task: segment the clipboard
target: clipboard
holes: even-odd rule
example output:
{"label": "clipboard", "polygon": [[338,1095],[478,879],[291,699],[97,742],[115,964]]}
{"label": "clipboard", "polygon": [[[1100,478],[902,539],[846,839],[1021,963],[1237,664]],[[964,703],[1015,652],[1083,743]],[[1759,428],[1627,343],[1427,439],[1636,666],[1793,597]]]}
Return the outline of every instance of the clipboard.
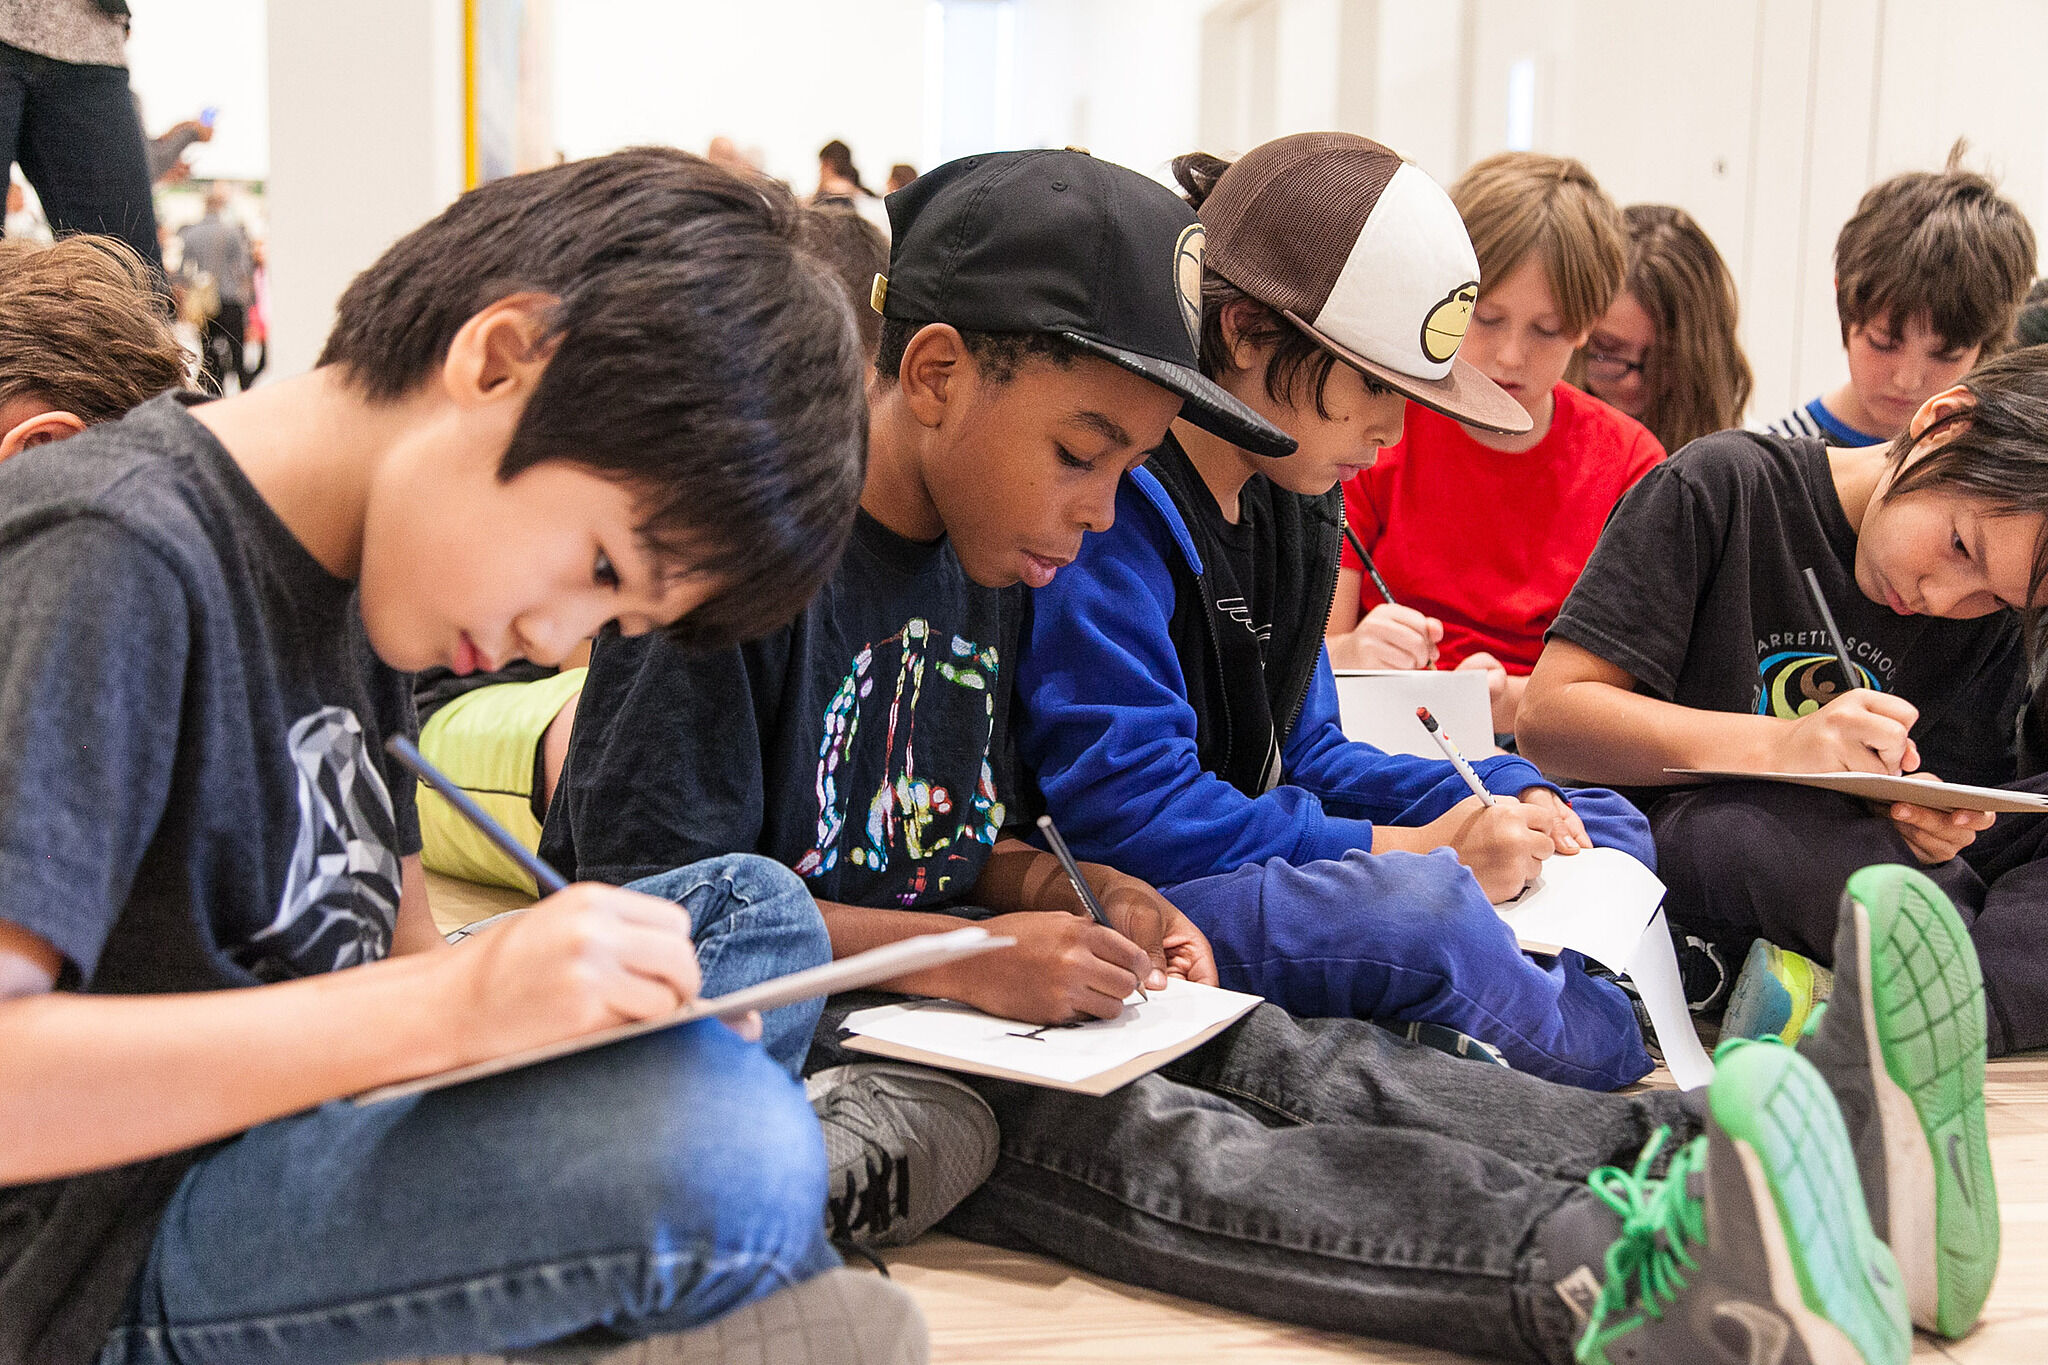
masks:
{"label": "clipboard", "polygon": [[603,1029],[488,1060],[369,1090],[351,1098],[358,1107],[421,1094],[593,1049],[699,1019],[730,1018],[870,985],[909,973],[1014,945],[1014,938],[993,935],[978,925],[905,939],[831,963],[781,976],[722,996],[702,999],[668,1014]]}
{"label": "clipboard", "polygon": [[1744,780],[1771,781],[1812,787],[1877,801],[1906,803],[1934,809],[1983,811],[2005,813],[2048,813],[2048,796],[1965,784],[1930,781],[1908,777],[1856,772],[1812,773],[1759,772],[1666,768],[1668,774],[1717,780]]}

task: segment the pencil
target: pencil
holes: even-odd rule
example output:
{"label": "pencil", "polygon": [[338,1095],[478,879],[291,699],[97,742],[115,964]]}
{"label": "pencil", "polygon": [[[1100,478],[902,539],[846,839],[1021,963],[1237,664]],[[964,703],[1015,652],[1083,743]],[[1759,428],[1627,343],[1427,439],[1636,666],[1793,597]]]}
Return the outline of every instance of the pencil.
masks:
{"label": "pencil", "polygon": [[517,840],[465,792],[427,760],[410,740],[402,735],[393,735],[386,741],[385,749],[418,777],[436,789],[481,833],[532,876],[543,897],[564,889],[568,884],[565,878]]}
{"label": "pencil", "polygon": [[1377,590],[1388,605],[1398,605],[1371,557],[1353,530],[1347,524],[1343,529],[1344,536],[1352,549],[1360,558],[1365,570]]}
{"label": "pencil", "polygon": [[1815,604],[1822,619],[1844,675],[1846,688],[1853,689],[1861,686],[1859,674],[1851,658],[1813,568],[1807,567],[1802,572]]}
{"label": "pencil", "polygon": [[1426,707],[1416,707],[1416,715],[1473,793],[1489,806],[1494,804],[1495,798],[1484,786],[1476,772]]}
{"label": "pencil", "polygon": [[[1104,909],[1081,874],[1078,864],[1049,815],[1041,815],[1035,823],[1045,836],[1048,844],[1092,918],[1103,927],[1114,929]],[[1138,989],[1141,999],[1148,999],[1140,981]]]}

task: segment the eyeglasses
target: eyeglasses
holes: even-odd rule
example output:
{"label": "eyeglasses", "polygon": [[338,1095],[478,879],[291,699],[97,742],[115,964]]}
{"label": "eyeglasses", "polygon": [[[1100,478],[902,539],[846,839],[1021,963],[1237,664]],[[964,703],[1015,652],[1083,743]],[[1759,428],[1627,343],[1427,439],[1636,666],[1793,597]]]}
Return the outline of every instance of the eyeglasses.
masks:
{"label": "eyeglasses", "polygon": [[1638,375],[1645,373],[1645,361],[1628,361],[1622,357],[1589,350],[1584,353],[1587,375],[1604,383],[1619,383],[1634,373]]}

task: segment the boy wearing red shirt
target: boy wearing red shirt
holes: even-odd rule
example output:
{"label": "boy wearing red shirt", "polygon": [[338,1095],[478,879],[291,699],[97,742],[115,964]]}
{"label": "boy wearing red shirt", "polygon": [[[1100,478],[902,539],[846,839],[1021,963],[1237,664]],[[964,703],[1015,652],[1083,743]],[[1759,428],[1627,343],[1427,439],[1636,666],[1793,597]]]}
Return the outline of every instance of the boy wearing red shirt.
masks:
{"label": "boy wearing red shirt", "polygon": [[1533,427],[1521,436],[1481,432],[1411,404],[1404,439],[1345,487],[1345,516],[1400,605],[1383,600],[1354,551],[1346,549],[1328,632],[1332,663],[1339,667],[1486,668],[1492,675],[1495,731],[1511,733],[1523,686],[1541,650],[1543,633],[1576,580],[1615,501],[1666,452],[1635,420],[1561,381],[1566,366],[1619,289],[1625,266],[1624,237],[1617,209],[1578,161],[1529,153],[1507,153],[1476,164],[1450,190],[1478,253],[1482,283],[1461,353],[1528,410]]}

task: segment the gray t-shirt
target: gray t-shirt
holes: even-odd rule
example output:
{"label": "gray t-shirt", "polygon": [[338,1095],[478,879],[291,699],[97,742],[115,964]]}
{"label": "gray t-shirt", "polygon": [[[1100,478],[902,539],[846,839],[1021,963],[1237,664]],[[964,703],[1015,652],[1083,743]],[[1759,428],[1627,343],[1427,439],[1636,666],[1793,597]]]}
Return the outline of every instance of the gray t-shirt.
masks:
{"label": "gray t-shirt", "polygon": [[[420,847],[411,783],[381,752],[385,736],[412,728],[409,681],[371,656],[351,583],[327,573],[288,530],[212,435],[187,410],[191,394],[154,399],[123,420],[0,464],[0,916],[51,943],[64,957],[58,989],[99,993],[167,993],[235,988],[332,972],[388,953],[400,894],[400,859]],[[0,1363],[91,1360],[142,1263],[164,1202],[196,1152],[86,1176],[0,1189]]]}

